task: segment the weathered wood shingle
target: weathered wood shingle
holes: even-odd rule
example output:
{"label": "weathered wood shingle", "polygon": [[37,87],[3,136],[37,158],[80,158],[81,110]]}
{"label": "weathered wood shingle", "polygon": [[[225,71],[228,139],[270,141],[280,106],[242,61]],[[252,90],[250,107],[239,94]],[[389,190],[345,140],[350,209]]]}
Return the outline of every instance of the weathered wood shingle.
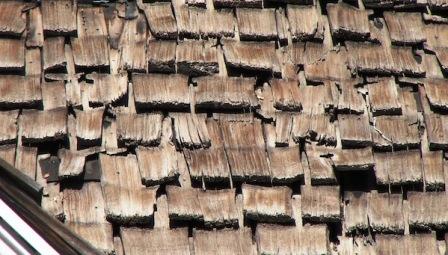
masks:
{"label": "weathered wood shingle", "polygon": [[260,222],[271,222],[275,223],[288,222],[293,222],[291,200],[292,190],[287,187],[266,187],[244,184],[242,185],[243,201],[243,211],[246,218]]}

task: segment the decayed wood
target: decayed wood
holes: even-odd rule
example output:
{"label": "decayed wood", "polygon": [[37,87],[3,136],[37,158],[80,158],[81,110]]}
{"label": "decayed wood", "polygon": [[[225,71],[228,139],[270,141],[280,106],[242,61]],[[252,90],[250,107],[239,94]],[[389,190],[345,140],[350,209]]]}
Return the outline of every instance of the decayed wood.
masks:
{"label": "decayed wood", "polygon": [[230,10],[211,11],[204,8],[190,8],[185,5],[182,5],[176,15],[178,28],[180,37],[197,38],[201,37],[204,38],[216,38],[225,36],[226,37],[234,37],[235,31],[235,24],[233,14]]}
{"label": "decayed wood", "polygon": [[36,147],[26,147],[18,145],[17,150],[16,149],[15,167],[28,176],[35,181],[36,177],[37,157],[38,148]]}
{"label": "decayed wood", "polygon": [[444,110],[448,110],[448,90],[446,86],[448,86],[448,82],[444,79],[429,79],[424,83],[426,95],[430,104],[436,109]]}
{"label": "decayed wood", "polygon": [[258,106],[258,101],[255,94],[254,88],[256,80],[252,78],[229,77],[213,76],[207,76],[194,79],[194,81],[197,85],[195,92],[195,104],[197,108],[228,109],[250,108]]}
{"label": "decayed wood", "polygon": [[158,3],[145,4],[143,3],[142,5],[146,18],[148,22],[150,31],[156,38],[165,39],[177,39],[177,29],[176,20],[172,10],[171,3],[165,2],[156,2]]}
{"label": "decayed wood", "polygon": [[156,201],[156,192],[158,187],[146,188],[142,185],[141,179],[138,168],[138,163],[135,155],[121,156],[109,156],[105,154],[100,154],[99,158],[102,172],[101,183],[105,201],[105,209],[107,220],[115,222],[133,224],[146,224],[151,223],[153,219],[154,205]]}
{"label": "decayed wood", "polygon": [[416,119],[412,116],[407,116],[401,115],[399,116],[380,116],[375,118],[374,122],[374,126],[375,130],[372,131],[373,145],[375,148],[382,149],[401,148],[406,147],[410,148],[417,147],[420,143],[418,131],[418,124]]}
{"label": "decayed wood", "polygon": [[118,141],[131,144],[158,145],[160,142],[162,131],[162,122],[163,116],[159,113],[146,113],[142,114],[128,113],[117,113],[117,133]]}
{"label": "decayed wood", "polygon": [[105,206],[100,184],[95,182],[91,182],[87,183],[84,183],[81,189],[64,189],[63,194],[63,200],[65,219],[68,224],[69,228],[89,242],[95,247],[101,250],[107,254],[111,254],[113,250],[112,225],[106,222],[105,214],[104,210]]}
{"label": "decayed wood", "polygon": [[126,255],[147,255],[151,254],[158,255],[168,254],[179,255],[190,255],[190,252],[188,236],[188,228],[168,229],[164,229],[160,228],[154,229],[126,228],[121,227],[120,230],[124,251]]}
{"label": "decayed wood", "polygon": [[146,55],[148,62],[148,71],[151,72],[174,73],[175,71],[176,49],[177,43],[174,41],[170,41],[154,40],[148,42],[147,49],[147,55]]}
{"label": "decayed wood", "polygon": [[318,115],[331,110],[331,108],[334,108],[337,103],[337,99],[332,87],[332,83],[326,82],[324,84],[313,86],[314,85],[305,86],[301,86],[299,95],[301,96],[299,100],[302,104],[302,112],[307,114],[311,114]]}
{"label": "decayed wood", "polygon": [[81,68],[104,67],[109,67],[109,45],[106,36],[90,36],[86,37],[71,38],[71,43],[73,50],[74,62],[77,67]]}
{"label": "decayed wood", "polygon": [[302,165],[306,170],[308,167],[310,174],[310,181],[312,185],[329,185],[336,184],[337,181],[331,160],[328,155],[327,151],[320,147],[310,145],[312,146],[306,146],[306,160],[302,161]]}
{"label": "decayed wood", "polygon": [[76,223],[70,222],[66,225],[75,233],[81,237],[98,250],[105,254],[115,254],[114,250],[113,241],[113,231],[111,223],[94,224]]}
{"label": "decayed wood", "polygon": [[93,84],[83,84],[84,93],[86,93],[88,97],[88,102],[96,104],[109,104],[115,102],[119,100],[126,94],[128,89],[127,74],[126,72],[122,72],[118,74],[102,74],[93,72],[95,73],[87,74],[86,78],[93,81]]}
{"label": "decayed wood", "polygon": [[448,208],[447,199],[448,199],[445,192],[408,192],[408,198],[410,207],[409,218],[409,223],[411,228],[423,230],[435,229],[446,229],[448,222],[448,218],[445,212],[446,212]]}
{"label": "decayed wood", "polygon": [[225,59],[227,64],[231,67],[257,71],[267,71],[275,73],[280,73],[281,69],[279,61],[275,50],[275,46],[273,42],[241,42],[225,39],[227,40],[222,40]]}
{"label": "decayed wood", "polygon": [[21,1],[2,1],[0,4],[0,22],[1,26],[0,30],[0,34],[4,35],[8,35],[19,36],[23,33],[26,27],[26,20],[24,14],[22,14],[22,10],[25,6],[25,3]]}
{"label": "decayed wood", "polygon": [[443,190],[445,186],[444,166],[444,162],[443,155],[442,151],[423,151],[422,155],[423,165],[424,177],[425,189],[428,191]]}
{"label": "decayed wood", "polygon": [[44,36],[43,29],[42,16],[41,9],[39,8],[34,8],[30,10],[29,11],[28,16],[27,33],[26,46],[29,47],[42,47],[44,42]]}
{"label": "decayed wood", "polygon": [[437,240],[435,234],[421,234],[403,235],[377,235],[376,240],[376,246],[375,250],[376,254],[392,255],[399,254],[420,254],[424,253],[431,254],[438,254],[439,252],[437,248]]}
{"label": "decayed wood", "polygon": [[275,118],[275,114],[276,110],[274,107],[274,100],[271,87],[267,82],[265,82],[262,87],[255,88],[255,92],[259,102],[260,106],[260,108],[256,109],[257,113],[263,118],[267,120],[272,120]]}
{"label": "decayed wood", "polygon": [[102,106],[101,108],[97,108],[90,110],[81,111],[79,110],[75,110],[76,118],[76,134],[77,138],[83,141],[97,141],[101,139],[102,131],[102,125],[104,109]]}
{"label": "decayed wood", "polygon": [[[319,82],[328,81],[337,81],[346,80],[351,77],[350,72],[351,71],[347,68],[348,56],[353,53],[349,52],[344,48],[342,47],[338,50],[330,50],[320,49],[325,51],[323,55],[321,51],[318,54],[319,58],[315,59],[312,63],[305,63],[305,73],[307,80]],[[308,51],[308,45],[306,51]]]}
{"label": "decayed wood", "polygon": [[390,55],[385,51],[382,45],[379,45],[367,43],[363,43],[347,42],[346,44],[348,53],[350,51],[349,58],[349,65],[351,69],[356,70],[361,73],[381,74],[385,74],[390,73],[393,69],[393,62]]}
{"label": "decayed wood", "polygon": [[44,110],[49,110],[58,108],[62,108],[67,106],[66,93],[64,81],[57,81],[53,82],[43,82],[41,85],[42,96],[43,106]]}
{"label": "decayed wood", "polygon": [[330,246],[328,240],[329,232],[326,225],[322,225],[304,226],[303,228],[299,228],[288,226],[264,225],[258,225],[256,230],[255,237],[257,244],[259,254],[330,254]]}
{"label": "decayed wood", "polygon": [[264,9],[236,8],[236,16],[238,21],[240,40],[272,40],[277,38],[277,31],[275,13],[275,9]]}
{"label": "decayed wood", "polygon": [[141,72],[146,72],[147,68],[146,49],[147,30],[147,26],[146,21],[143,15],[139,15],[138,18],[130,20],[126,20],[122,33],[120,37],[119,45],[121,49],[121,60],[122,70],[125,70]]}
{"label": "decayed wood", "polygon": [[0,145],[0,158],[4,160],[11,165],[14,165],[15,161],[16,146],[12,144],[7,144],[9,145]]}
{"label": "decayed wood", "polygon": [[32,106],[38,104],[42,99],[40,84],[36,79],[29,77],[24,76],[8,75],[2,75],[0,78],[0,94],[2,95],[0,98],[0,105],[8,107],[27,106]]}
{"label": "decayed wood", "polygon": [[60,149],[58,153],[58,157],[61,159],[59,167],[59,172],[58,170],[59,178],[62,179],[69,178],[78,176],[82,174],[84,170],[85,158],[85,156],[80,153],[64,149]]}
{"label": "decayed wood", "polygon": [[215,7],[240,7],[257,8],[261,8],[262,6],[262,1],[260,0],[241,0],[237,1],[231,0],[213,0],[213,3]]}
{"label": "decayed wood", "polygon": [[421,13],[402,12],[385,12],[383,13],[389,32],[392,43],[397,44],[407,44],[407,45],[420,43],[426,40],[423,29],[424,26],[422,18]]}
{"label": "decayed wood", "polygon": [[104,201],[100,183],[96,182],[87,182],[82,185],[81,189],[69,188],[64,189],[63,194],[63,200],[65,219],[67,222],[88,223],[106,223],[105,207],[105,203]]}
{"label": "decayed wood", "polygon": [[40,142],[50,140],[56,140],[65,139],[67,132],[67,108],[58,108],[56,109],[48,110],[44,111],[32,110],[24,110],[21,115],[19,119],[20,126],[22,130],[22,136],[24,142]]}
{"label": "decayed wood", "polygon": [[191,220],[198,221],[202,220],[203,217],[201,209],[201,205],[199,204],[198,195],[199,190],[194,188],[183,187],[171,186],[167,186],[166,188],[168,203],[168,207],[170,218],[174,220],[190,221]]}
{"label": "decayed wood", "polygon": [[371,129],[369,121],[366,115],[341,114],[338,117],[339,130],[341,139],[342,147],[363,147],[368,146],[372,144]]}
{"label": "decayed wood", "polygon": [[377,184],[384,185],[392,185],[415,184],[422,183],[423,176],[422,173],[422,164],[421,159],[420,152],[416,150],[411,150],[409,151],[401,151],[381,153],[374,153],[375,163],[375,172]]}
{"label": "decayed wood", "polygon": [[278,183],[288,183],[297,181],[303,179],[304,173],[301,162],[301,158],[299,150],[299,147],[295,146],[279,148],[269,148],[267,150],[270,163],[270,169],[273,182]]}
{"label": "decayed wood", "polygon": [[193,230],[194,250],[194,255],[204,255],[220,253],[224,252],[229,254],[242,255],[253,255],[257,254],[255,249],[252,248],[252,236],[249,228],[245,228],[240,230],[233,230],[227,229],[215,231]]}
{"label": "decayed wood", "polygon": [[208,75],[219,72],[218,57],[216,48],[211,41],[206,41],[189,40],[185,41],[180,41],[176,49],[176,53],[177,71],[185,74],[195,76],[204,75]]}
{"label": "decayed wood", "polygon": [[375,193],[370,193],[369,198],[368,212],[369,222],[371,227],[374,232],[404,234],[404,220],[402,198],[402,194]]}
{"label": "decayed wood", "polygon": [[[63,220],[65,216],[64,215],[62,199],[63,197],[62,192],[60,192],[60,187],[59,183],[48,183],[44,188],[41,202],[41,206],[45,211],[59,220]],[[41,173],[39,163],[37,171],[38,175]],[[37,180],[39,177],[36,177]],[[41,180],[43,178],[41,177],[40,177]],[[46,183],[45,179],[44,182]]]}
{"label": "decayed wood", "polygon": [[413,52],[413,49],[410,47],[404,47],[392,46],[391,50],[391,54],[393,62],[393,72],[397,74],[403,75],[416,76],[425,76],[425,71],[424,64],[420,60],[421,55]]}
{"label": "decayed wood", "polygon": [[2,57],[0,61],[0,70],[7,71],[23,71],[25,66],[25,43],[23,39],[19,39],[0,38],[0,54]]}
{"label": "decayed wood", "polygon": [[354,81],[341,81],[336,84],[341,92],[338,98],[338,102],[337,109],[339,113],[360,114],[364,113],[365,103],[362,94],[358,92],[358,90],[351,84],[356,82]]}
{"label": "decayed wood", "polygon": [[401,105],[398,99],[398,95],[397,86],[392,77],[387,79],[381,79],[378,83],[374,84],[369,84],[368,88],[370,107],[371,111],[374,116],[383,115],[400,115],[402,112]]}
{"label": "decayed wood", "polygon": [[242,122],[221,121],[220,124],[223,137],[225,150],[229,163],[233,179],[260,181],[267,181],[270,179],[270,175],[263,137],[261,124],[256,120],[254,123]]}
{"label": "decayed wood", "polygon": [[427,137],[429,144],[430,149],[444,149],[448,148],[448,134],[445,128],[448,127],[448,116],[444,115],[437,114],[429,113],[424,115],[425,124],[427,133]]}
{"label": "decayed wood", "polygon": [[[447,28],[448,26],[447,24],[427,24],[424,26],[425,32],[425,36],[427,40],[424,45],[425,48],[429,50],[434,51],[441,66],[444,71],[448,70],[448,46],[446,43],[448,36]],[[433,68],[427,68],[427,73],[428,73],[441,68],[437,65]]]}
{"label": "decayed wood", "polygon": [[319,16],[318,9],[314,6],[290,5],[288,3],[286,10],[291,32],[291,36],[293,41],[302,41],[314,39],[323,39],[323,24],[319,20]]}
{"label": "decayed wood", "polygon": [[348,191],[344,193],[344,229],[346,233],[352,233],[358,231],[363,231],[367,230],[369,226],[368,221],[367,215],[368,201],[368,193],[360,192],[354,192]]}
{"label": "decayed wood", "polygon": [[238,224],[238,215],[235,202],[235,189],[214,190],[202,191],[200,189],[172,186],[168,186],[167,189],[168,207],[170,219],[177,220],[191,220],[204,222],[205,226],[210,227],[234,226]]}
{"label": "decayed wood", "polygon": [[210,138],[205,121],[206,115],[200,115],[188,113],[178,113],[176,114],[170,114],[174,121],[174,136],[176,141],[178,145],[188,148],[203,148],[210,147]]}
{"label": "decayed wood", "polygon": [[72,34],[76,33],[77,29],[76,12],[76,5],[73,4],[71,0],[49,0],[43,2],[41,6],[44,32],[46,34],[56,34],[65,35]]}
{"label": "decayed wood", "polygon": [[15,110],[11,111],[1,111],[0,114],[0,144],[13,143],[16,141],[17,137],[17,120],[19,112],[18,110]]}
{"label": "decayed wood", "polygon": [[179,172],[176,152],[174,147],[169,145],[162,145],[161,147],[151,148],[139,147],[136,151],[142,182],[147,186],[160,184],[176,180],[179,176]]}
{"label": "decayed wood", "polygon": [[328,14],[330,27],[333,36],[337,38],[354,40],[355,39],[362,40],[367,38],[370,34],[368,16],[368,11],[364,10],[361,10],[343,2],[339,2],[338,4],[331,4],[331,3],[326,6]]}
{"label": "decayed wood", "polygon": [[209,148],[200,150],[184,150],[185,157],[189,170],[191,178],[197,181],[204,180],[204,182],[229,182],[230,174],[230,170],[223,144],[220,127],[216,121],[212,119],[207,119],[206,122],[207,129],[210,139],[211,145]]}
{"label": "decayed wood", "polygon": [[309,139],[317,142],[320,144],[330,144],[328,145],[336,144],[336,129],[334,124],[330,120],[330,116],[326,114],[312,114],[302,113],[293,116],[292,132],[292,137],[294,141],[298,142],[305,139]]}
{"label": "decayed wood", "polygon": [[276,146],[288,146],[290,143],[292,139],[291,138],[291,134],[293,122],[291,114],[286,112],[279,112],[276,114],[275,127],[275,142]]}
{"label": "decayed wood", "polygon": [[339,196],[340,190],[339,186],[314,186],[306,185],[301,187],[301,192],[302,218],[314,222],[336,222],[340,221],[342,216],[340,200]]}
{"label": "decayed wood", "polygon": [[77,30],[78,37],[86,38],[91,39],[97,37],[105,37],[108,35],[106,21],[104,13],[105,12],[104,8],[100,7],[84,6],[78,8],[77,13]]}
{"label": "decayed wood", "polygon": [[300,94],[301,92],[299,88],[299,80],[285,80],[275,79],[271,81],[272,94],[274,99],[274,107],[280,110],[291,111],[295,111],[300,110],[302,106],[299,100],[301,98]]}
{"label": "decayed wood", "polygon": [[430,9],[433,10],[446,10],[448,6],[448,2],[445,0],[430,0],[428,1]]}
{"label": "decayed wood", "polygon": [[260,222],[275,222],[279,223],[284,222],[293,222],[292,208],[291,201],[292,191],[290,188],[282,186],[278,187],[266,187],[244,184],[242,185],[243,203],[243,211],[246,218]]}
{"label": "decayed wood", "polygon": [[331,159],[333,163],[335,169],[339,171],[349,171],[368,170],[372,169],[374,165],[374,160],[372,150],[369,146],[368,148],[354,149],[344,149],[328,150],[332,155]]}
{"label": "decayed wood", "polygon": [[190,104],[189,90],[188,85],[188,77],[183,75],[175,74],[171,75],[157,74],[133,74],[132,77],[134,88],[134,94],[136,106],[141,107],[174,108],[188,108]]}
{"label": "decayed wood", "polygon": [[51,37],[46,39],[44,42],[43,53],[43,62],[44,70],[55,69],[65,68],[67,63],[65,53],[65,37]]}

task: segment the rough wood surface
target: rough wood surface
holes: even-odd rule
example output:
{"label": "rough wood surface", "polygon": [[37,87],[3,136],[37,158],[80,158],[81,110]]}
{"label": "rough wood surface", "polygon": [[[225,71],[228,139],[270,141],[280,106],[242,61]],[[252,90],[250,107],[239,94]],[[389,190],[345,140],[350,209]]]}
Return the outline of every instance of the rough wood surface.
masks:
{"label": "rough wood surface", "polygon": [[179,176],[179,172],[176,152],[174,147],[169,145],[162,145],[161,147],[151,148],[139,147],[136,151],[139,167],[140,172],[143,183],[148,186],[153,185],[160,184],[176,180]]}
{"label": "rough wood surface", "polygon": [[223,47],[225,57],[227,65],[231,67],[257,71],[268,71],[274,73],[280,73],[281,71],[280,64],[277,56],[275,51],[275,47],[274,43],[270,42],[259,43],[251,42],[239,42],[231,40],[223,40],[222,42],[224,46]]}
{"label": "rough wood surface", "polygon": [[436,238],[434,234],[415,234],[411,235],[406,235],[402,236],[396,235],[377,235],[377,244],[375,249],[378,254],[392,255],[393,254],[418,254],[425,253],[438,254],[437,243]]}
{"label": "rough wood surface", "polygon": [[247,8],[236,8],[236,16],[238,21],[239,31],[239,35],[241,40],[271,40],[277,38],[277,31],[275,14],[274,9],[264,9],[260,10]]}
{"label": "rough wood surface", "polygon": [[340,222],[342,215],[341,208],[341,204],[339,196],[340,189],[339,186],[312,186],[306,185],[301,187],[301,196],[302,214],[302,218],[314,222]]}
{"label": "rough wood surface", "polygon": [[84,93],[86,93],[88,97],[89,102],[96,104],[109,104],[115,102],[119,100],[127,93],[128,87],[127,77],[127,73],[123,72],[116,74],[111,74],[95,73],[88,74],[86,78],[89,80],[93,81],[93,84],[84,83]]}
{"label": "rough wood surface", "polygon": [[67,108],[58,108],[54,109],[45,111],[31,110],[24,110],[20,117],[19,124],[22,130],[23,141],[31,142],[35,142],[49,140],[56,140],[63,139],[67,134]]}
{"label": "rough wood surface", "polygon": [[374,232],[387,233],[404,234],[404,220],[402,198],[402,194],[375,193],[371,193],[369,197],[368,213],[369,221],[371,227]]}
{"label": "rough wood surface", "polygon": [[176,53],[177,71],[184,74],[189,75],[195,76],[204,75],[210,75],[219,72],[218,60],[216,47],[214,47],[213,42],[207,41],[187,40],[179,43],[176,49]]}
{"label": "rough wood surface", "polygon": [[213,231],[196,230],[193,232],[194,248],[194,254],[198,255],[217,254],[221,254],[225,253],[239,255],[252,255],[256,254],[256,250],[252,246],[252,239],[250,229],[246,228],[239,230],[233,230],[227,229],[223,230]]}
{"label": "rough wood surface", "polygon": [[0,144],[10,143],[14,143],[16,141],[17,137],[17,131],[18,133],[17,126],[17,121],[19,112],[18,110],[15,110],[11,111],[6,111],[0,112]]}
{"label": "rough wood surface", "polygon": [[0,4],[0,24],[2,24],[0,30],[0,34],[8,36],[7,35],[20,37],[20,36],[24,31],[26,27],[26,18],[24,14],[22,14],[22,10],[25,6],[25,3],[21,1],[2,1]]}
{"label": "rough wood surface", "polygon": [[172,10],[171,3],[163,2],[157,2],[159,3],[142,4],[145,15],[149,25],[149,29],[156,38],[167,39],[175,39],[177,36],[177,26],[175,17]]}
{"label": "rough wood surface", "polygon": [[74,6],[70,0],[49,0],[43,2],[41,6],[42,12],[44,34],[55,35],[59,34],[62,35],[74,34],[77,30],[76,11],[76,6]]}
{"label": "rough wood surface", "polygon": [[291,31],[291,36],[293,41],[303,41],[313,39],[323,39],[323,24],[319,20],[319,14],[317,9],[315,6],[291,5],[287,5],[286,11]]}
{"label": "rough wood surface", "polygon": [[86,141],[93,141],[100,140],[102,135],[102,128],[103,120],[104,108],[94,108],[96,109],[81,111],[75,109],[76,119],[76,136],[80,139]]}
{"label": "rough wood surface", "polygon": [[352,40],[356,39],[361,40],[366,39],[370,34],[368,18],[368,12],[364,10],[361,10],[343,2],[336,4],[328,4],[326,8],[327,8],[328,15],[330,27],[332,34],[335,38],[342,39],[348,39]]}
{"label": "rough wood surface", "polygon": [[176,50],[177,44],[173,41],[168,41],[154,40],[149,42],[148,41],[147,50],[147,55],[146,57],[148,61],[148,68],[149,72],[175,73]]}
{"label": "rough wood surface", "polygon": [[422,164],[420,152],[416,150],[412,150],[408,151],[402,151],[379,153],[374,153],[375,163],[375,170],[376,180],[378,184],[383,185],[417,184],[422,183],[423,179],[422,170]]}
{"label": "rough wood surface", "polygon": [[192,114],[188,113],[185,114],[181,113],[176,114],[172,114],[174,135],[175,140],[178,145],[185,148],[205,148],[210,147],[210,138],[207,127],[205,121],[205,115]]}
{"label": "rough wood surface", "polygon": [[190,103],[189,93],[188,82],[188,77],[183,75],[175,74],[171,75],[157,74],[134,74],[132,76],[134,87],[134,95],[137,108],[138,107],[162,107],[187,108]]}
{"label": "rough wood surface", "polygon": [[409,223],[410,227],[422,230],[434,229],[432,230],[443,229],[447,227],[448,217],[443,213],[446,209],[447,205],[446,201],[447,199],[445,192],[408,192],[408,198],[410,207],[409,218]]}
{"label": "rough wood surface", "polygon": [[343,147],[363,147],[368,146],[372,144],[371,132],[372,132],[368,118],[366,115],[359,115],[345,114],[338,116],[339,130],[341,139],[341,143]]}
{"label": "rough wood surface", "polygon": [[256,238],[259,254],[327,254],[330,252],[329,248],[329,244],[326,238],[329,234],[327,227],[323,225],[306,226],[302,228],[299,228],[287,226],[265,225],[258,225],[256,231]]}
{"label": "rough wood surface", "polygon": [[258,101],[255,94],[254,87],[256,82],[255,79],[249,78],[230,77],[206,76],[194,79],[194,81],[197,85],[195,92],[195,104],[197,108],[210,109],[233,109],[250,108],[258,106]]}
{"label": "rough wood surface", "polygon": [[100,154],[99,158],[102,171],[101,183],[105,201],[105,208],[106,216],[109,221],[133,224],[147,224],[153,222],[154,205],[156,201],[156,192],[158,187],[145,188],[142,184],[140,174],[138,168],[138,163],[135,155],[121,156],[109,156],[105,154]]}
{"label": "rough wood surface", "polygon": [[242,185],[243,203],[243,211],[246,218],[259,222],[293,222],[291,201],[292,191],[287,187],[266,187],[244,184]]}
{"label": "rough wood surface", "polygon": [[126,255],[148,255],[150,254],[161,255],[169,253],[175,255],[190,255],[188,235],[188,229],[184,228],[172,229],[154,229],[124,228],[120,228],[120,235],[122,240],[124,251]]}
{"label": "rough wood surface", "polygon": [[424,34],[423,29],[424,23],[423,25],[422,15],[419,13],[392,12],[391,12],[384,12],[384,18],[387,24],[387,25],[392,43],[399,44],[407,44],[407,45],[420,43],[426,40]]}
{"label": "rough wood surface", "polygon": [[117,116],[117,133],[118,141],[131,144],[158,145],[160,142],[162,131],[162,120],[163,116],[159,113],[147,113],[143,114],[125,113],[118,113]]}
{"label": "rough wood surface", "polygon": [[25,41],[20,39],[0,38],[0,54],[2,57],[0,61],[0,70],[7,71],[23,71],[25,66]]}
{"label": "rough wood surface", "polygon": [[397,86],[394,81],[392,77],[388,79],[382,79],[377,83],[368,85],[369,100],[372,113],[374,116],[383,115],[400,115],[402,112],[401,105],[398,99],[398,95]]}

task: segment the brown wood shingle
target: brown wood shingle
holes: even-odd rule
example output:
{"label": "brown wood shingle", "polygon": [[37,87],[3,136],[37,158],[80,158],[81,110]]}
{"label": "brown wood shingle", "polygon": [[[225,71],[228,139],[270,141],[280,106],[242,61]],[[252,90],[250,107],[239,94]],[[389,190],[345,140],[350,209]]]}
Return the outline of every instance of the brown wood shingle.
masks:
{"label": "brown wood shingle", "polygon": [[5,35],[20,36],[26,28],[26,18],[24,14],[22,14],[22,10],[25,6],[25,3],[21,1],[2,1],[0,4],[0,34]]}
{"label": "brown wood shingle", "polygon": [[69,35],[76,33],[77,29],[76,8],[72,3],[71,0],[49,0],[43,2],[41,6],[42,12],[43,25],[44,33],[54,35],[52,34]]}
{"label": "brown wood shingle", "polygon": [[190,101],[188,83],[188,77],[183,75],[175,74],[171,75],[157,74],[135,74],[132,76],[134,87],[134,96],[137,107],[157,107],[161,108],[166,107],[185,108],[189,107]]}
{"label": "brown wood shingle", "polygon": [[275,9],[261,9],[261,10],[246,8],[248,9],[240,8],[236,8],[236,15],[238,22],[239,32],[241,40],[271,40],[277,38],[277,30],[275,14]]}
{"label": "brown wood shingle", "polygon": [[48,140],[57,140],[64,139],[67,134],[67,108],[58,108],[54,109],[45,111],[33,110],[24,110],[21,115],[19,122],[22,129],[22,133],[23,141],[28,142],[40,142]]}
{"label": "brown wood shingle", "polygon": [[368,18],[368,12],[364,10],[361,10],[343,2],[339,2],[341,3],[335,4],[331,3],[327,5],[327,9],[329,20],[330,27],[333,37],[342,39],[355,40],[355,39],[362,40],[367,38],[370,34]]}
{"label": "brown wood shingle", "polygon": [[384,18],[387,24],[387,27],[389,31],[392,43],[397,44],[408,44],[406,45],[416,44],[420,43],[426,40],[423,29],[423,22],[422,17],[420,13],[400,12],[384,12]]}
{"label": "brown wood shingle", "polygon": [[104,154],[100,154],[99,159],[102,172],[101,183],[105,201],[105,209],[107,220],[115,222],[133,224],[147,224],[151,223],[153,219],[154,205],[156,201],[156,195],[157,187],[146,188],[143,186],[138,168],[138,163],[135,155],[121,156],[111,156]]}
{"label": "brown wood shingle", "polygon": [[125,143],[133,144],[154,145],[158,145],[160,142],[162,131],[162,122],[163,116],[159,113],[144,113],[140,114],[128,113],[119,113],[117,116],[117,133],[118,141]]}
{"label": "brown wood shingle", "polygon": [[340,221],[342,216],[340,200],[339,195],[340,190],[339,186],[314,186],[306,185],[301,187],[301,196],[302,214],[302,218],[310,221],[317,222],[336,222]]}
{"label": "brown wood shingle", "polygon": [[287,187],[266,187],[244,184],[242,185],[243,203],[243,211],[247,219],[251,219],[260,222],[275,222],[279,223],[284,222],[289,222],[293,221],[292,214],[291,198],[292,194],[292,190]]}
{"label": "brown wood shingle", "polygon": [[254,87],[257,80],[250,78],[228,77],[230,78],[215,76],[205,76],[194,79],[194,81],[197,85],[195,92],[195,104],[197,108],[218,109],[231,109],[252,108],[258,106],[258,101],[256,97]]}

